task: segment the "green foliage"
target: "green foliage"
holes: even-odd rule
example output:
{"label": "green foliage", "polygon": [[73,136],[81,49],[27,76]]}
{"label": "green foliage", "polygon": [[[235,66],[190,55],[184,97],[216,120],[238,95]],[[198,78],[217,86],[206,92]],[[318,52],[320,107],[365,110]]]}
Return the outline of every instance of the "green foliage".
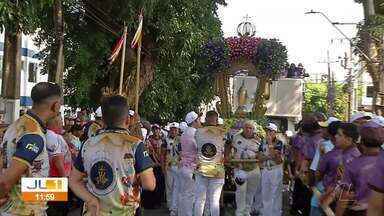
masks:
{"label": "green foliage", "polygon": [[158,43],[160,51],[155,73],[155,79],[151,85],[142,95],[141,108],[141,112],[147,119],[158,122],[162,122],[171,120],[178,121],[183,119],[186,113],[192,110],[197,110],[201,102],[209,102],[213,95],[213,80],[210,74],[206,72],[204,62],[200,61],[200,50],[203,44],[211,38],[218,38],[222,36],[220,28],[220,22],[216,15],[217,5],[214,1],[206,0],[191,1],[185,0],[180,0],[178,1],[170,1],[166,4],[162,2],[157,16],[163,20],[156,25],[160,31],[160,40]]}
{"label": "green foliage", "polygon": [[[65,43],[64,47],[65,65],[64,81],[65,85],[65,102],[72,107],[96,106],[101,96],[101,88],[113,85],[108,81],[118,79],[120,67],[119,59],[112,65],[108,65],[106,60],[115,41],[122,32],[124,21],[128,27],[128,46],[137,27],[140,9],[144,10],[144,23],[143,56],[153,56],[154,61],[147,64],[155,64],[155,76],[153,81],[140,97],[140,115],[150,121],[163,122],[173,120],[181,120],[188,111],[197,109],[201,102],[209,101],[213,97],[212,78],[202,69],[204,65],[199,60],[200,47],[209,39],[222,37],[219,20],[216,13],[219,4],[225,4],[224,0],[150,0],[146,1],[136,0],[129,1],[121,0],[63,0],[63,11],[65,24]],[[45,74],[48,67],[48,59],[54,36],[52,32],[53,25],[51,8],[47,7],[40,15],[42,26],[36,41],[45,48],[41,54],[44,61]],[[125,71],[129,74],[135,70],[136,62],[132,61],[133,50],[128,49],[127,54]],[[116,35],[102,27],[90,17],[91,13],[96,14]]]}
{"label": "green foliage", "polygon": [[46,6],[52,4],[53,0],[32,0],[14,1],[4,0],[0,2],[0,32],[4,30],[4,28],[11,32],[21,31],[26,34],[33,33],[39,26],[39,19],[38,15],[41,10]]}
{"label": "green foliage", "polygon": [[[309,113],[318,112],[327,113],[328,109],[327,100],[327,93],[328,89],[326,83],[306,83],[305,90],[305,104],[303,108],[303,113]],[[341,119],[345,119],[345,115],[347,107],[347,94],[343,90],[343,84],[336,84],[336,90],[335,107],[334,105],[335,111],[335,117]]]}
{"label": "green foliage", "polygon": [[258,46],[256,54],[253,60],[254,65],[255,64],[258,74],[265,77],[272,78],[276,78],[280,76],[284,69],[287,64],[288,57],[287,54],[287,50],[285,46],[280,42],[276,39],[262,39]]}

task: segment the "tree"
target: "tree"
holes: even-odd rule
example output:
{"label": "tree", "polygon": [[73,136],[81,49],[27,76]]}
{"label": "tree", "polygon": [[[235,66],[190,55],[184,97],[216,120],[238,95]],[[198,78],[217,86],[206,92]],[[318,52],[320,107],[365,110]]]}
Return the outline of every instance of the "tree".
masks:
{"label": "tree", "polygon": [[50,60],[49,67],[48,80],[51,82],[55,82],[62,86],[63,82],[64,62],[64,23],[62,5],[62,0],[53,0],[53,15],[52,20],[53,18],[54,34],[54,41],[50,51],[49,62]]}
{"label": "tree", "polygon": [[[219,20],[216,13],[218,5],[226,2],[217,0],[199,0],[195,1],[183,0],[151,0],[147,1],[135,0],[131,1],[117,0],[63,0],[63,14],[65,26],[64,51],[65,64],[64,83],[66,103],[72,106],[97,106],[103,93],[117,90],[118,84],[120,64],[118,58],[112,66],[107,63],[107,59],[112,46],[122,32],[124,21],[128,27],[128,45],[131,40],[137,27],[137,17],[142,7],[144,11],[144,31],[141,68],[140,95],[141,93],[139,114],[153,121],[163,122],[167,120],[181,120],[186,112],[197,109],[202,101],[208,101],[212,96],[211,84],[201,67],[198,57],[199,50],[204,42],[211,38],[222,36]],[[52,13],[49,7],[41,15],[42,27],[38,34],[37,42],[47,48],[42,51],[44,73],[48,72],[50,50],[54,47],[53,23],[46,18]],[[124,93],[128,96],[131,106],[134,101],[134,90],[136,66],[136,57],[135,50],[127,47],[125,60]]]}
{"label": "tree", "polygon": [[46,5],[48,5],[52,2],[49,0],[27,0],[23,1],[0,1],[0,31],[4,31],[5,38],[2,78],[2,97],[6,99],[20,99],[20,87],[21,65],[21,40],[22,33],[28,34],[34,32],[38,27],[38,12]]}
{"label": "tree", "polygon": [[[327,94],[328,88],[326,83],[306,83],[305,88],[305,96],[304,94],[305,103],[303,109],[303,113],[310,113],[317,112],[328,113]],[[347,101],[347,95],[342,84],[336,84],[336,95],[335,102],[334,106],[335,116],[340,119],[345,119],[347,111],[347,104],[344,102]]]}
{"label": "tree", "polygon": [[364,10],[364,20],[358,27],[359,29],[357,41],[357,44],[364,52],[370,59],[370,60],[364,57],[359,53],[362,59],[365,63],[367,70],[371,77],[373,82],[374,89],[373,102],[373,111],[378,114],[380,114],[379,111],[384,108],[383,93],[384,95],[384,25],[384,13],[383,0],[354,0],[359,3],[362,3]]}

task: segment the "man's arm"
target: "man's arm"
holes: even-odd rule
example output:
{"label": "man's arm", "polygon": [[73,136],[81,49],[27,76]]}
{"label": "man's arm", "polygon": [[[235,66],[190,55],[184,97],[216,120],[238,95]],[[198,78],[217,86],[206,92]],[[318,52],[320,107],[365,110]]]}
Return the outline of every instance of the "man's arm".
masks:
{"label": "man's arm", "polygon": [[144,149],[144,143],[140,142],[142,143],[139,143],[135,151],[135,170],[141,182],[142,187],[147,190],[151,191],[155,190],[156,184],[156,179],[155,179],[152,167],[154,166],[153,162],[149,156],[148,152]]}
{"label": "man's arm", "polygon": [[372,191],[371,194],[369,201],[368,208],[367,216],[380,216],[384,215],[384,193],[381,193],[374,190],[370,190]]}
{"label": "man's arm", "polygon": [[71,173],[69,179],[69,186],[74,193],[86,203],[86,207],[88,211],[90,211],[92,216],[96,216],[99,215],[99,203],[98,199],[89,192],[86,188],[83,180],[86,176],[85,171],[82,154],[82,150],[80,150],[79,154],[75,161],[74,166],[74,167],[71,171]]}
{"label": "man's arm", "polygon": [[59,177],[67,177],[65,176],[64,161],[64,155],[62,154],[58,154],[53,156],[52,157],[51,159],[53,163],[57,169]]}
{"label": "man's arm", "polygon": [[3,170],[2,174],[0,176],[0,198],[3,198],[17,182],[21,179],[22,175],[26,173],[31,165],[32,166],[33,162],[41,153],[45,148],[43,139],[40,135],[32,134],[26,134],[19,139],[16,146],[16,150],[14,154],[10,165],[7,169]]}
{"label": "man's arm", "polygon": [[151,168],[149,168],[144,171],[138,174],[139,178],[141,182],[142,188],[149,191],[154,191],[156,186],[156,180],[154,176],[153,169]]}
{"label": "man's arm", "polygon": [[4,198],[9,192],[13,186],[14,185],[21,179],[22,175],[26,173],[28,169],[28,167],[25,163],[20,161],[20,160],[13,158],[10,165],[7,169],[3,170],[3,172],[0,176],[0,198]]}
{"label": "man's arm", "polygon": [[74,193],[87,204],[87,209],[92,212],[90,213],[93,215],[99,215],[99,208],[100,208],[98,199],[91,194],[86,188],[84,184],[83,180],[86,175],[83,173],[77,170],[77,168],[73,168],[71,172],[69,180],[69,186]]}

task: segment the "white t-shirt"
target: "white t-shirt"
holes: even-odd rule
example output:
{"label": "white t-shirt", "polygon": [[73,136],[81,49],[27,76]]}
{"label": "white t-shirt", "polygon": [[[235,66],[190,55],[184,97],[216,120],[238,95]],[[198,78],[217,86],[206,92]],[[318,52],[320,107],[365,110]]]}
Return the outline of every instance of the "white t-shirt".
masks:
{"label": "white t-shirt", "polygon": [[64,154],[64,152],[62,150],[61,144],[59,138],[59,136],[54,132],[50,130],[47,130],[46,137],[47,143],[46,147],[48,152],[49,157],[55,156],[59,154]]}
{"label": "white t-shirt", "polygon": [[64,156],[64,162],[65,176],[69,176],[71,170],[72,160],[71,153],[70,153],[68,145],[62,136],[50,130],[47,130],[46,138],[47,140],[47,147],[48,155],[50,159],[51,163],[50,174],[55,176],[58,174],[56,169],[52,167],[53,165],[52,161],[51,160],[53,156],[62,155]]}

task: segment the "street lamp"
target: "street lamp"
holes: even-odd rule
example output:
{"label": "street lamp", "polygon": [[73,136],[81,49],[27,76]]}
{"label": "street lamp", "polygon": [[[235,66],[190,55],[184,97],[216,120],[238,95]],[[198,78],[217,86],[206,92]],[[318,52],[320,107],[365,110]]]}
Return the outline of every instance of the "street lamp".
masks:
{"label": "street lamp", "polygon": [[343,23],[333,22],[332,22],[328,16],[322,12],[312,10],[304,13],[307,14],[319,14],[323,16],[340,34],[346,39],[350,42],[351,46],[355,47],[358,52],[365,58],[370,62],[373,62],[373,60],[368,56],[357,46],[353,45],[353,43],[352,39],[347,36],[337,25],[339,25]]}

